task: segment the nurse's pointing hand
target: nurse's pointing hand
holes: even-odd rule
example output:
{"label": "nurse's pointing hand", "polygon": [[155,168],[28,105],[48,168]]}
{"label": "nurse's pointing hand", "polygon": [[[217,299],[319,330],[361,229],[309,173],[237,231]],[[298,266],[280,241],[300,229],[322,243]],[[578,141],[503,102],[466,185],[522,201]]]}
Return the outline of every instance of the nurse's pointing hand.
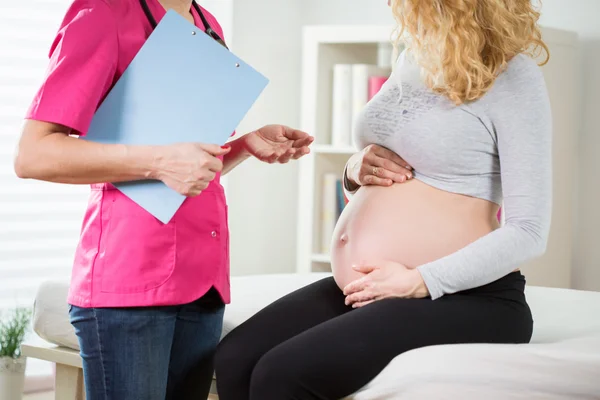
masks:
{"label": "nurse's pointing hand", "polygon": [[222,147],[212,144],[188,143],[179,143],[177,144],[157,147],[156,165],[156,169],[155,177],[163,182],[169,187],[181,194],[189,197],[193,197],[200,194],[223,168],[223,163],[218,157],[226,154],[230,151],[230,147]]}
{"label": "nurse's pointing hand", "polygon": [[281,125],[268,125],[244,136],[246,150],[258,159],[268,163],[286,163],[291,159],[297,159],[309,153],[309,146],[314,141],[313,137],[302,131]]}

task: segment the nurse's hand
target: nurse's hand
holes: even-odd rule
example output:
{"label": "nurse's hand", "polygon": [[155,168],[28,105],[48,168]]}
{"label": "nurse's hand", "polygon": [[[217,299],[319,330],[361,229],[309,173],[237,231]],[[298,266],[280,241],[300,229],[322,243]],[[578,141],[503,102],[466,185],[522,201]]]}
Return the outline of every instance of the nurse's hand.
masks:
{"label": "nurse's hand", "polygon": [[[390,186],[394,183],[402,183],[412,178],[412,169],[407,162],[395,153],[384,147],[372,144],[355,154],[348,160],[346,172],[349,183],[358,186],[373,185],[386,186]],[[357,188],[347,188],[354,191]]]}
{"label": "nurse's hand", "polygon": [[268,163],[286,163],[291,159],[297,159],[309,153],[309,146],[314,141],[313,137],[304,132],[281,125],[268,125],[244,136],[246,151],[258,159]]}
{"label": "nurse's hand", "polygon": [[223,162],[217,157],[223,156],[230,151],[230,147],[226,146],[222,147],[212,144],[188,143],[180,143],[176,144],[157,147],[156,164],[157,164],[155,176],[169,187],[181,194],[189,197],[193,197],[200,194],[223,168]]}

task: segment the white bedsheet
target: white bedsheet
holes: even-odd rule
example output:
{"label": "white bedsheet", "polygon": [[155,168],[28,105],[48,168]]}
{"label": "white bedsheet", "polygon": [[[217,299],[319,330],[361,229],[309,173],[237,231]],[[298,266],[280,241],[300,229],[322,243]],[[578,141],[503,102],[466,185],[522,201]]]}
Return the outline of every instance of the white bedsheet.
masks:
{"label": "white bedsheet", "polygon": [[408,352],[395,358],[375,379],[349,399],[357,400],[412,399],[454,400],[458,399],[513,400],[553,400],[600,399],[600,336],[589,336],[552,343],[520,345],[458,345],[430,347]]}
{"label": "white bedsheet", "polygon": [[[530,345],[466,345],[436,346],[410,351],[397,357],[371,382],[347,400],[427,399],[554,400],[600,399],[600,293],[548,288],[528,287],[527,297],[535,319],[534,336]],[[294,290],[324,277],[329,274],[283,275],[232,277],[232,304],[226,308],[223,336],[228,334],[233,328],[276,299]],[[34,329],[39,336],[52,343],[78,350],[78,344],[68,318],[68,307],[66,300],[68,285],[64,282],[47,282],[39,289],[34,308]]]}

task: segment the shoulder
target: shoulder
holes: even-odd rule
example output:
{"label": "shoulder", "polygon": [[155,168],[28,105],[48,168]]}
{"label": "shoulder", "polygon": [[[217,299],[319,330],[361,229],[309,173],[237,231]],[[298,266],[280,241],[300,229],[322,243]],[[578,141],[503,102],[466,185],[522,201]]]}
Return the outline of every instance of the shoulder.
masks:
{"label": "shoulder", "polygon": [[[550,140],[552,127],[552,108],[542,68],[529,56],[522,53],[511,60],[504,71],[499,75],[490,91],[483,99],[484,113],[490,118],[496,129],[502,130],[502,137],[510,137],[517,135],[523,140],[527,137],[542,137],[546,140]],[[528,131],[529,135],[519,135],[524,131]]]}
{"label": "shoulder", "polygon": [[115,10],[118,6],[118,2],[111,0],[74,0],[69,7],[65,16],[65,21],[69,22],[78,17],[85,15],[92,15],[96,18],[114,18],[115,14]]}
{"label": "shoulder", "polygon": [[224,41],[226,39],[224,36],[223,30],[216,17],[209,11],[204,7],[200,6],[201,9],[206,18],[210,25]]}
{"label": "shoulder", "polygon": [[498,111],[497,105],[501,109],[509,108],[521,111],[534,107],[547,109],[549,106],[549,98],[542,68],[537,63],[534,59],[525,54],[519,54],[509,61],[505,69],[500,73],[489,92],[483,99],[485,104]]}
{"label": "shoulder", "polygon": [[82,33],[87,32],[91,33],[95,30],[105,35],[107,30],[116,28],[116,17],[115,10],[118,6],[114,0],[75,0],[70,5],[65,15],[61,25],[61,30],[75,26],[83,29]]}
{"label": "shoulder", "polygon": [[59,51],[61,56],[67,54],[75,54],[88,55],[92,52],[105,52],[107,57],[116,57],[116,47],[118,47],[118,25],[114,10],[115,8],[115,0],[74,0],[67,10],[50,49],[50,56]]}
{"label": "shoulder", "polygon": [[508,62],[506,68],[499,75],[494,85],[494,92],[500,92],[497,94],[514,94],[514,91],[521,92],[528,89],[529,90],[539,91],[541,89],[545,90],[545,81],[542,69],[533,58],[528,55],[520,53]]}

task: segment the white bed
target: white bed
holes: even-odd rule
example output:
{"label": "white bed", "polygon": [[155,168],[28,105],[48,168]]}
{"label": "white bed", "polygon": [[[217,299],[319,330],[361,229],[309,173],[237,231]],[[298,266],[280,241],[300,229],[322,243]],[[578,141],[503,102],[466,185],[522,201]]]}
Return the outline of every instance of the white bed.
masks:
{"label": "white bed", "polygon": [[[530,345],[466,345],[436,346],[415,350],[398,356],[371,382],[348,399],[360,400],[407,399],[487,399],[496,400],[536,399],[553,400],[600,399],[600,293],[548,288],[529,287],[526,293],[535,318],[534,336]],[[226,308],[223,336],[256,312],[276,299],[298,288],[329,275],[325,274],[284,274],[241,277],[232,277],[232,304]],[[66,299],[68,284],[64,282],[48,282],[40,288],[35,302],[34,329],[37,334],[50,343],[78,351],[78,344],[68,319]]]}

